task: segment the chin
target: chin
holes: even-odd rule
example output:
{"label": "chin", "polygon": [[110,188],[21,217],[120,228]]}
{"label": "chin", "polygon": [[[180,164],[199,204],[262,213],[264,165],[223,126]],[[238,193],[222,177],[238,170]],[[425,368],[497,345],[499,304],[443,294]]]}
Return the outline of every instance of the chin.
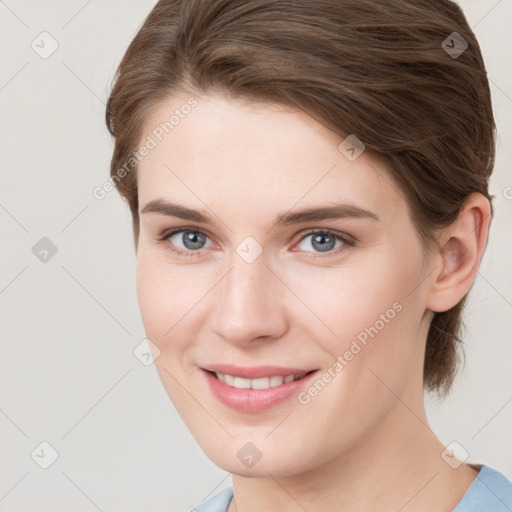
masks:
{"label": "chin", "polygon": [[198,443],[207,456],[215,465],[228,472],[245,477],[256,478],[268,478],[269,474],[276,478],[282,478],[305,472],[322,463],[314,453],[310,453],[311,459],[308,454],[300,453],[302,446],[288,446],[281,444],[277,446],[268,440],[263,439],[259,441],[252,436],[248,430],[247,435],[239,438],[230,438],[221,443],[210,437],[205,443]]}

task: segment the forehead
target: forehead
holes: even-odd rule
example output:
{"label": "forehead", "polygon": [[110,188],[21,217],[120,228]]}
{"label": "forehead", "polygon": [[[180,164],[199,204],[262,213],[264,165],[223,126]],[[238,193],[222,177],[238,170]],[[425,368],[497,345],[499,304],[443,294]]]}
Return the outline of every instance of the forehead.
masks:
{"label": "forehead", "polygon": [[236,215],[248,210],[261,213],[274,205],[278,211],[296,206],[317,205],[327,202],[351,202],[368,209],[391,215],[404,208],[403,199],[385,169],[384,164],[365,152],[351,162],[338,148],[344,138],[330,130],[301,110],[281,105],[234,100],[218,94],[199,97],[194,95],[195,104],[194,108],[184,108],[190,101],[191,95],[179,94],[160,103],[147,118],[143,132],[142,142],[152,139],[154,146],[139,163],[138,178],[139,205],[159,197],[202,209],[205,205],[216,204]]}

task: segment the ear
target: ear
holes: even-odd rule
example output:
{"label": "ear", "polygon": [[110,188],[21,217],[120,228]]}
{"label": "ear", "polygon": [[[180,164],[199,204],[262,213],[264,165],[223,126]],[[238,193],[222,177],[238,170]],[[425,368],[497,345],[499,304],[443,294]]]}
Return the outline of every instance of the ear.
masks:
{"label": "ear", "polygon": [[435,312],[445,311],[453,307],[463,298],[473,285],[476,275],[487,241],[492,212],[489,200],[480,193],[473,193],[466,200],[456,220],[441,233],[438,247],[432,257],[432,263],[436,269],[432,275],[432,280],[427,299],[427,308]]}

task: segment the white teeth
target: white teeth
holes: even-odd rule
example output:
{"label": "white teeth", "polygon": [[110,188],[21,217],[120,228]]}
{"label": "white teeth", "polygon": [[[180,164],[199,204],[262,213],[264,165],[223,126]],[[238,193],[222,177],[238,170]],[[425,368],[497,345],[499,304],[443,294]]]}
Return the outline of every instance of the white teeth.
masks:
{"label": "white teeth", "polygon": [[[251,389],[266,389],[270,387],[271,386],[269,377],[263,377],[265,378],[260,378],[249,380],[250,384]],[[282,382],[281,378],[277,376],[278,377],[274,377],[271,379],[277,379],[278,383],[273,385],[278,385],[282,383]],[[278,381],[281,380],[281,382]]]}
{"label": "white teeth", "polygon": [[294,375],[288,375],[285,377],[277,375],[275,376],[251,379],[242,378],[216,372],[217,377],[228,385],[240,389],[267,389],[270,387],[275,387],[292,381],[297,380],[305,375],[305,373]]}
{"label": "white teeth", "polygon": [[272,387],[278,386],[283,384],[284,382],[284,378],[286,377],[278,376],[273,376],[269,378],[269,386]]}
{"label": "white teeth", "polygon": [[235,377],[234,380],[233,386],[237,388],[244,389],[250,389],[251,387],[251,381],[252,380],[243,378],[237,377]]}

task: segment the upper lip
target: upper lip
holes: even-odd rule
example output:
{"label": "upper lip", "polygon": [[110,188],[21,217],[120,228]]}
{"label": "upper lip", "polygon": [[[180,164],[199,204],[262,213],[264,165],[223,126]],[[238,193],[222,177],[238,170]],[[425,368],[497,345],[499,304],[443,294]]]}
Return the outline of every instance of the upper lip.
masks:
{"label": "upper lip", "polygon": [[228,364],[214,364],[201,367],[208,371],[212,371],[218,373],[226,374],[237,377],[252,379],[275,376],[279,375],[284,377],[290,375],[298,375],[314,371],[314,369],[308,368],[299,368],[289,367],[271,366],[244,367]]}

